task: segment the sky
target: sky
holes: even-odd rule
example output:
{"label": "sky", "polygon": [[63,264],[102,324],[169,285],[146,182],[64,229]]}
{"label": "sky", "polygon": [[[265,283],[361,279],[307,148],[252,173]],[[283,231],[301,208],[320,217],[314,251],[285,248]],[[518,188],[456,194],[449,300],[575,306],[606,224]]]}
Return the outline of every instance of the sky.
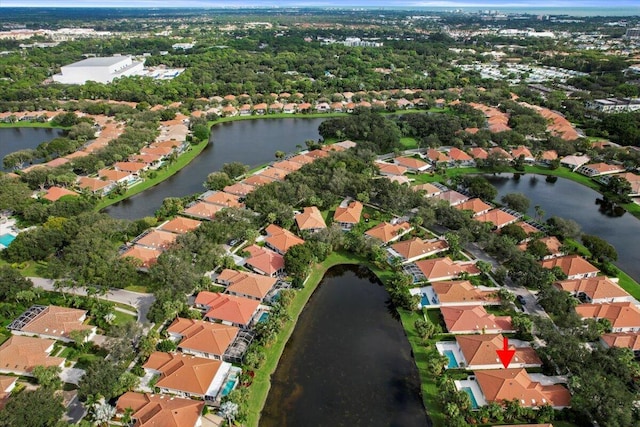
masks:
{"label": "sky", "polygon": [[547,0],[543,1],[537,0],[345,0],[338,2],[334,0],[191,0],[0,0],[0,7],[147,7],[311,7],[378,7],[391,8],[395,7],[440,8],[488,8],[492,9],[507,8],[543,8],[547,9],[556,8],[637,8],[640,14],[640,0]]}

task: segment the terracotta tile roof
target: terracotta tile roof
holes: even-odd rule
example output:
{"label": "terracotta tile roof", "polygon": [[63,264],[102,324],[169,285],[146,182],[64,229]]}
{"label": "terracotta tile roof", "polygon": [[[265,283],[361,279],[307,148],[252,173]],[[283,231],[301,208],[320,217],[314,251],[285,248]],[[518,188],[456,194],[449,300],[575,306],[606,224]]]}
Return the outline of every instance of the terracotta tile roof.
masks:
{"label": "terracotta tile roof", "polygon": [[50,187],[47,191],[43,198],[50,201],[54,202],[65,196],[78,196],[79,194],[73,191],[60,187]]}
{"label": "terracotta tile roof", "polygon": [[402,175],[407,172],[407,168],[403,166],[381,162],[375,162],[375,164],[379,169],[380,174],[394,175]]}
{"label": "terracotta tile roof", "polygon": [[482,333],[484,330],[506,332],[515,330],[512,325],[510,316],[495,316],[486,312],[482,305],[475,306],[456,306],[440,307],[448,332],[453,333],[463,333],[472,331],[476,333]]}
{"label": "terracotta tile roof", "polygon": [[544,160],[549,161],[554,160],[558,158],[558,155],[556,151],[554,150],[546,150],[548,151],[544,151],[541,155],[541,159]]}
{"label": "terracotta tile roof", "polygon": [[152,164],[161,160],[163,156],[154,154],[135,154],[130,157],[129,160],[133,162],[136,162],[148,164]]}
{"label": "terracotta tile roof", "polygon": [[[460,335],[456,336],[456,340],[468,366],[489,365],[496,365],[497,368],[502,368],[503,366],[495,351],[503,349],[503,340],[504,338],[502,334],[479,334],[477,335]],[[515,348],[512,344],[508,348],[517,350],[512,361],[516,363],[528,365],[542,365],[542,362],[534,350],[530,346]]]}
{"label": "terracotta tile roof", "polygon": [[410,157],[396,157],[394,160],[395,163],[405,168],[417,170],[423,168],[427,168],[431,166],[422,160]]}
{"label": "terracotta tile roof", "polygon": [[329,157],[329,153],[325,151],[318,149],[317,149],[307,153],[306,155],[314,159]]}
{"label": "terracotta tile roof", "polygon": [[476,159],[487,159],[488,155],[487,151],[480,147],[474,147],[470,149],[471,156]]}
{"label": "terracotta tile roof", "polygon": [[300,154],[290,158],[289,161],[304,165],[314,162],[314,158],[306,155],[307,154]]}
{"label": "terracotta tile roof", "polygon": [[147,248],[135,245],[123,252],[120,258],[130,257],[140,261],[142,267],[147,268],[156,263],[157,259],[162,253],[160,250],[156,249]]}
{"label": "terracotta tile roof", "polygon": [[255,245],[252,245],[244,249],[250,253],[250,257],[246,259],[246,264],[269,275],[272,275],[281,270],[284,269],[284,260],[283,256],[275,252]]}
{"label": "terracotta tile roof", "polygon": [[402,235],[409,231],[413,228],[407,221],[393,224],[387,222],[383,222],[379,224],[365,232],[366,235],[377,239],[381,241],[386,244]]}
{"label": "terracotta tile roof", "polygon": [[[549,237],[544,237],[537,240],[539,240],[546,245],[548,250],[551,255],[557,255],[562,253],[561,248],[562,244],[554,235]],[[523,251],[527,249],[529,242],[525,242],[525,243],[518,245],[518,248]]]}
{"label": "terracotta tile roof", "polygon": [[194,230],[201,225],[201,221],[198,221],[193,219],[181,217],[177,217],[161,225],[159,229],[169,232],[179,234],[184,234]]}
{"label": "terracotta tile roof", "polygon": [[149,369],[160,372],[160,379],[156,382],[156,386],[173,390],[183,391],[192,394],[201,395],[205,395],[223,362],[216,360],[196,357],[178,353],[173,353],[153,352],[143,367]]}
{"label": "terracotta tile roof", "polygon": [[302,165],[296,162],[288,160],[282,160],[271,165],[275,168],[292,172],[295,171],[299,170],[302,166]]}
{"label": "terracotta tile roof", "polygon": [[463,151],[455,147],[452,147],[449,152],[449,156],[452,160],[461,162],[464,161],[470,161],[473,159],[470,155]]}
{"label": "terracotta tile roof", "polygon": [[560,281],[555,283],[556,287],[572,294],[586,294],[591,300],[608,299],[630,297],[630,295],[622,288],[608,278],[603,276],[598,276],[596,277],[581,279],[572,279]]}
{"label": "terracotta tile roof", "polygon": [[612,165],[605,163],[594,163],[592,164],[588,164],[583,166],[584,168],[588,168],[596,171],[600,174],[604,174],[616,172],[620,172],[625,171],[623,167],[616,165]]}
{"label": "terracotta tile roof", "polygon": [[570,255],[541,261],[542,267],[549,269],[551,269],[557,266],[570,278],[574,276],[582,275],[592,273],[596,273],[601,271],[579,255]]}
{"label": "terracotta tile roof", "polygon": [[507,151],[500,147],[494,147],[489,150],[489,154],[493,154],[495,153],[506,159],[512,159],[512,156]]}
{"label": "terracotta tile roof", "polygon": [[37,335],[45,335],[53,337],[70,338],[70,332],[74,331],[87,330],[91,331],[93,327],[82,323],[88,311],[77,309],[54,306],[50,305],[39,313],[19,330],[26,333],[31,333]]}
{"label": "terracotta tile roof", "polygon": [[182,318],[177,317],[166,330],[171,334],[176,334],[182,336],[178,345],[184,352],[184,349],[205,353],[222,357],[228,348],[234,341],[239,331],[238,327],[200,320]]}
{"label": "terracotta tile roof", "polygon": [[102,169],[98,171],[99,177],[107,180],[108,181],[118,181],[125,178],[131,177],[131,173],[129,172],[114,170],[106,169]]}
{"label": "terracotta tile roof", "polygon": [[346,151],[346,148],[336,144],[328,144],[320,147],[321,150],[328,152],[339,152]]}
{"label": "terracotta tile roof", "polygon": [[291,171],[276,168],[274,167],[268,167],[258,174],[266,177],[281,181],[283,181],[285,178],[290,172]]}
{"label": "terracotta tile roof", "polygon": [[351,201],[347,207],[342,207],[338,206],[335,211],[333,219],[337,222],[344,223],[355,224],[359,223],[363,208],[363,206],[360,202],[356,201]]}
{"label": "terracotta tile roof", "polygon": [[227,193],[232,194],[243,197],[254,191],[256,187],[241,183],[236,183],[229,186],[225,187],[223,191]]}
{"label": "terracotta tile roof", "polygon": [[522,155],[526,158],[532,158],[534,157],[531,152],[527,147],[521,145],[513,149],[512,148],[511,154],[513,158],[518,158]]}
{"label": "terracotta tile roof", "polygon": [[473,198],[455,206],[456,209],[461,210],[468,210],[472,211],[475,215],[489,210],[493,208],[493,207],[485,202],[478,198]]}
{"label": "terracotta tile roof", "polygon": [[606,318],[611,322],[613,328],[640,328],[640,309],[630,302],[618,302],[616,303],[592,304],[580,304],[575,308],[577,313],[582,317],[587,318],[597,318],[595,319]]}
{"label": "terracotta tile roof", "polygon": [[136,241],[136,245],[139,245],[151,248],[164,250],[174,244],[177,239],[178,235],[169,232],[158,230],[153,230],[147,234],[140,239]]}
{"label": "terracotta tile roof", "polygon": [[221,206],[216,205],[204,202],[197,202],[192,206],[184,210],[183,214],[199,218],[212,220],[215,217],[216,213],[223,209]]}
{"label": "terracotta tile roof", "polygon": [[628,333],[610,333],[601,335],[601,340],[609,347],[615,347],[628,348],[636,351],[640,350],[640,332],[632,332]]}
{"label": "terracotta tile roof", "polygon": [[138,162],[116,162],[113,167],[119,170],[135,173],[139,172],[147,167],[147,164]]}
{"label": "terracotta tile roof", "polygon": [[70,160],[64,157],[60,157],[45,163],[46,165],[47,166],[52,168],[56,167],[61,166],[68,163]]}
{"label": "terracotta tile roof", "polygon": [[463,273],[467,273],[471,275],[476,275],[481,273],[473,263],[462,263],[457,261],[455,262],[448,257],[441,258],[429,259],[418,261],[415,264],[425,276],[427,280],[432,281],[445,280],[456,277]]}
{"label": "terracotta tile roof", "polygon": [[149,146],[150,147],[145,147],[140,150],[140,153],[144,155],[154,155],[164,157],[172,153],[173,149],[169,147],[165,147]]}
{"label": "terracotta tile roof", "polygon": [[271,223],[266,229],[267,235],[265,242],[274,249],[283,254],[287,252],[292,246],[304,243],[304,240],[287,230]]}
{"label": "terracotta tile roof", "polygon": [[204,317],[211,319],[225,321],[241,325],[245,325],[249,324],[253,316],[257,310],[260,302],[252,299],[219,293],[214,293],[206,291],[202,291],[197,295],[195,303],[209,308]]}
{"label": "terracotta tile roof", "polygon": [[297,224],[299,230],[311,230],[324,229],[326,228],[326,224],[319,209],[314,206],[309,207],[304,207],[302,213],[295,215],[295,220]]}
{"label": "terracotta tile roof", "polygon": [[13,335],[0,346],[0,369],[7,371],[18,373],[25,373],[30,372],[37,366],[60,366],[64,362],[64,358],[54,357],[49,357],[49,350],[55,342],[54,340],[37,338],[17,335]]}
{"label": "terracotta tile roof", "polygon": [[500,369],[492,370],[474,371],[475,376],[487,402],[496,402],[500,403],[505,400],[519,400],[522,406],[527,407],[533,407],[542,405],[548,403],[554,407],[565,407],[570,405],[571,396],[568,390],[560,385],[552,385],[544,386],[537,382],[531,380],[525,369]]}
{"label": "terracotta tile roof", "polygon": [[502,210],[498,209],[494,209],[484,214],[479,215],[474,219],[481,222],[489,222],[493,224],[496,228],[501,228],[509,224],[518,220],[518,218]]}
{"label": "terracotta tile roof", "polygon": [[426,155],[431,161],[436,162],[448,162],[451,158],[446,154],[432,148],[431,148],[427,151]]}
{"label": "terracotta tile roof", "polygon": [[253,175],[249,177],[242,180],[242,183],[248,185],[252,186],[257,187],[275,182],[276,180],[272,178],[266,176],[260,175]]}
{"label": "terracotta tile roof", "polygon": [[343,148],[348,149],[353,148],[357,146],[357,143],[353,141],[349,140],[346,140],[338,142],[332,145],[337,146],[339,146]]}
{"label": "terracotta tile roof", "polygon": [[274,287],[277,282],[277,278],[272,278],[249,272],[244,272],[226,269],[220,273],[217,279],[219,282],[227,284],[227,293],[238,294],[242,296],[252,297],[260,300],[264,299],[270,290]]}
{"label": "terracotta tile roof", "polygon": [[0,411],[4,408],[7,402],[13,388],[14,388],[18,378],[13,376],[0,375]]}
{"label": "terracotta tile roof", "polygon": [[72,160],[76,158],[84,157],[90,154],[89,152],[83,151],[78,151],[74,152],[63,157],[70,160]]}
{"label": "terracotta tile roof", "polygon": [[485,302],[499,302],[499,299],[496,295],[496,291],[486,291],[480,290],[467,280],[463,280],[459,281],[442,281],[433,283],[432,288],[441,303],[466,303],[472,301],[480,303]]}
{"label": "terracotta tile roof", "polygon": [[118,399],[116,406],[117,413],[122,414],[128,408],[133,409],[132,419],[136,421],[133,427],[195,427],[199,422],[205,402],[190,399],[186,399],[170,396],[127,392]]}
{"label": "terracotta tile roof", "polygon": [[218,191],[202,199],[205,202],[217,205],[224,207],[228,207],[243,208],[244,204],[239,201],[240,198],[236,195],[224,192]]}
{"label": "terracotta tile roof", "polygon": [[425,241],[418,237],[414,237],[414,238],[395,243],[390,247],[406,260],[418,257],[425,257],[439,252],[446,251],[449,247],[448,243],[444,240],[439,240]]}
{"label": "terracotta tile roof", "polygon": [[623,173],[612,175],[623,179],[625,179],[631,186],[631,194],[639,194],[640,192],[640,175],[639,175],[629,172],[625,173]]}
{"label": "terracotta tile roof", "polygon": [[542,231],[540,230],[534,226],[526,222],[522,221],[517,222],[513,224],[515,225],[522,229],[528,235],[532,234],[539,233]]}
{"label": "terracotta tile roof", "polygon": [[459,204],[469,199],[467,196],[456,191],[450,190],[441,193],[434,196],[435,199],[446,201],[452,206]]}
{"label": "terracotta tile roof", "polygon": [[430,196],[442,193],[442,189],[441,189],[430,183],[424,183],[426,184],[422,184],[411,187],[413,191],[424,191],[426,196]]}

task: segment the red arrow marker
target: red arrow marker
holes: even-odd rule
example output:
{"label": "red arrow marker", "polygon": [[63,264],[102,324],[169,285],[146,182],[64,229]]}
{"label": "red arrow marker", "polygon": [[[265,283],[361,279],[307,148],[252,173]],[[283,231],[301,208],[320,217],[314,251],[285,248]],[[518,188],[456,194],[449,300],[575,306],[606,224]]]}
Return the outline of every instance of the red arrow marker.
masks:
{"label": "red arrow marker", "polygon": [[509,368],[508,367],[515,353],[515,349],[512,350],[508,348],[509,346],[507,337],[504,337],[503,345],[503,349],[499,350],[496,350],[497,353],[502,363],[505,368]]}

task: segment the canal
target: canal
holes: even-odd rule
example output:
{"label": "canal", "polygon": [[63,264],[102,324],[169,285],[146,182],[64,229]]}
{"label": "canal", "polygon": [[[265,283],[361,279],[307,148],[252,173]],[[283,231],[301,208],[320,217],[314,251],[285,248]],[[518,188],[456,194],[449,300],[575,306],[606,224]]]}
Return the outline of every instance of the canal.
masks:
{"label": "canal", "polygon": [[383,286],[369,270],[359,266],[338,266],[329,270],[307,304],[286,347],[271,381],[271,389],[260,422],[260,427],[308,426],[425,426],[429,424],[420,394],[420,381],[409,343]]}
{"label": "canal", "polygon": [[[66,133],[63,129],[49,128],[40,128],[16,127],[14,128],[0,128],[0,161],[7,155],[13,152],[25,149],[34,149],[43,142],[62,136]],[[4,171],[3,166],[0,162],[0,168]]]}
{"label": "canal", "polygon": [[528,214],[532,217],[536,216],[534,206],[539,205],[546,213],[545,219],[555,216],[574,220],[581,226],[583,233],[599,236],[607,241],[616,248],[619,259],[617,265],[636,280],[640,282],[640,253],[639,249],[640,235],[640,220],[627,213],[618,217],[609,215],[596,204],[596,200],[602,197],[598,192],[571,180],[560,178],[554,183],[547,182],[544,176],[530,174],[524,175],[519,179],[514,179],[512,174],[503,174],[494,176],[486,176],[498,191],[497,201],[505,194],[517,192],[521,193],[528,197],[531,202]]}
{"label": "canal", "polygon": [[304,142],[309,139],[319,140],[318,126],[325,119],[319,118],[308,119],[302,118],[286,118],[284,119],[260,119],[221,123],[213,126],[208,147],[185,168],[161,183],[130,198],[106,208],[105,212],[116,218],[129,219],[136,219],[146,216],[152,216],[161,205],[163,200],[168,197],[181,197],[204,191],[203,185],[208,174],[221,169],[224,164],[236,161],[254,167],[275,160],[275,151],[294,152],[301,146],[306,148]]}

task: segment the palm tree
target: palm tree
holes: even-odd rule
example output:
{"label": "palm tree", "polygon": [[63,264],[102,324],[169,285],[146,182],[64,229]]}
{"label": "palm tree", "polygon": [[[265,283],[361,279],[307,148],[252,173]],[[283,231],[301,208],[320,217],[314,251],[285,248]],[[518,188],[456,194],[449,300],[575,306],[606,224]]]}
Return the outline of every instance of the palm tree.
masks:
{"label": "palm tree", "polygon": [[132,408],[131,407],[127,407],[123,412],[123,413],[120,420],[121,423],[126,426],[130,426],[132,423],[132,416],[134,412]]}

